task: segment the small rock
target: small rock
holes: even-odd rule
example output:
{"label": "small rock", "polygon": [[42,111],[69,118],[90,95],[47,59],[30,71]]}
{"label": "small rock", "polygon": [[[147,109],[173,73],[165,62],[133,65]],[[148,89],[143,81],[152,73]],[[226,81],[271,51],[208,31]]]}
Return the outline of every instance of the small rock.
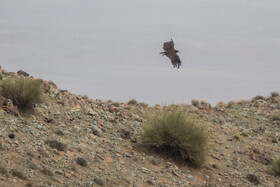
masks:
{"label": "small rock", "polygon": [[191,175],[186,176],[189,178],[187,179],[193,179],[193,176]]}
{"label": "small rock", "polygon": [[29,75],[29,74],[21,70],[20,69],[17,73],[18,75],[22,75],[26,77],[30,76]]}
{"label": "small rock", "polygon": [[124,139],[129,139],[130,137],[130,131],[125,129],[120,129],[120,136]]}
{"label": "small rock", "polygon": [[77,163],[78,164],[83,167],[86,167],[87,166],[87,162],[84,158],[80,157],[78,157],[76,161]]}
{"label": "small rock", "polygon": [[95,178],[94,181],[95,182],[99,185],[101,186],[105,185],[104,184],[103,180],[99,178]]}
{"label": "small rock", "polygon": [[99,137],[103,136],[102,135],[102,133],[101,129],[95,126],[92,126],[91,129],[93,134]]}
{"label": "small rock", "polygon": [[146,183],[150,185],[154,185],[153,181],[151,180],[147,180]]}
{"label": "small rock", "polygon": [[252,183],[256,185],[257,185],[261,184],[257,176],[253,174],[248,174],[246,177],[247,180]]}
{"label": "small rock", "polygon": [[273,138],[272,141],[272,143],[278,143],[277,139],[275,138]]}
{"label": "small rock", "polygon": [[10,134],[7,136],[11,139],[14,139],[15,138],[15,134]]}

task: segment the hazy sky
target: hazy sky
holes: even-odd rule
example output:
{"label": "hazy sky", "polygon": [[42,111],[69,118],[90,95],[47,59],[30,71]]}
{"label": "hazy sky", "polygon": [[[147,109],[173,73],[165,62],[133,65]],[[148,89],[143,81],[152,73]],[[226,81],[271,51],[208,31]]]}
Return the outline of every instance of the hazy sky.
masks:
{"label": "hazy sky", "polygon": [[[132,98],[151,104],[190,103],[193,98],[205,99],[213,104],[219,101],[225,101],[243,99],[249,99],[257,95],[269,95],[271,91],[280,91],[280,0],[105,0],[0,0],[0,64],[6,71],[17,71],[21,69],[36,77],[54,81],[62,89],[66,89],[76,94],[87,95],[93,99],[111,99],[115,101],[127,101]],[[163,41],[169,41],[172,37],[174,41],[176,49],[180,50],[179,55],[183,64],[179,70],[172,67],[169,59],[158,54],[162,49]]]}

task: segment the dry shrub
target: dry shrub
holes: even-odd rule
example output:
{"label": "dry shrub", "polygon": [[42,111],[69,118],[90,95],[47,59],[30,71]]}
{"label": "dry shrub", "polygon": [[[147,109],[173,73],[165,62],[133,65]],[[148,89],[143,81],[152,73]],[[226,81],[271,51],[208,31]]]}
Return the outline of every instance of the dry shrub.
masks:
{"label": "dry shrub", "polygon": [[130,105],[137,105],[139,103],[134,99],[132,99],[128,101],[127,104]]}
{"label": "dry shrub", "polygon": [[197,107],[199,104],[199,100],[195,99],[194,98],[191,102],[192,105]]}
{"label": "dry shrub", "polygon": [[272,121],[276,121],[280,120],[280,113],[274,113],[271,118],[272,118]]}
{"label": "dry shrub", "polygon": [[65,151],[66,149],[66,145],[65,145],[62,143],[56,140],[50,140],[46,141],[47,145],[48,143],[49,145],[52,149],[56,149],[58,151]]}
{"label": "dry shrub", "polygon": [[227,108],[231,108],[232,107],[236,104],[235,101],[229,101],[227,104]]}
{"label": "dry shrub", "polygon": [[274,91],[272,92],[271,93],[271,97],[278,97],[279,96],[279,92],[275,91]]}
{"label": "dry shrub", "polygon": [[137,104],[140,105],[138,106],[145,108],[147,108],[149,105],[143,102],[141,102]]}
{"label": "dry shrub", "polygon": [[246,104],[249,104],[249,101],[242,99],[239,100],[235,103],[240,106],[242,106]]}
{"label": "dry shrub", "polygon": [[4,166],[0,164],[0,175],[6,175],[4,176],[8,177],[8,172],[5,166]]}
{"label": "dry shrub", "polygon": [[22,174],[22,172],[15,169],[13,169],[9,172],[14,176],[24,180],[27,180],[27,178],[23,172]]}
{"label": "dry shrub", "polygon": [[13,104],[17,106],[18,108],[23,109],[24,109],[31,106],[32,104],[37,103],[41,103],[43,100],[42,81],[37,79],[6,79],[8,80],[3,80],[1,84],[0,95],[12,100]]}
{"label": "dry shrub", "polygon": [[197,121],[191,116],[187,114],[180,109],[173,107],[170,109],[165,111],[161,114],[149,117],[146,123],[143,128],[143,132],[142,139],[144,144],[151,148],[158,150],[159,152],[171,157],[176,161],[185,164],[196,167],[196,166],[200,166],[205,162],[208,136],[205,128],[197,123]]}
{"label": "dry shrub", "polygon": [[49,176],[54,176],[53,172],[47,168],[45,167],[43,167],[43,169],[41,171],[44,175]]}
{"label": "dry shrub", "polygon": [[276,176],[280,176],[280,157],[273,163],[271,168],[273,172]]}
{"label": "dry shrub", "polygon": [[256,97],[252,98],[251,102],[254,102],[258,100],[264,100],[266,99],[262,96],[258,95],[259,96],[254,96]]}
{"label": "dry shrub", "polygon": [[221,101],[217,103],[215,107],[217,108],[221,108],[226,107],[226,104],[223,102]]}

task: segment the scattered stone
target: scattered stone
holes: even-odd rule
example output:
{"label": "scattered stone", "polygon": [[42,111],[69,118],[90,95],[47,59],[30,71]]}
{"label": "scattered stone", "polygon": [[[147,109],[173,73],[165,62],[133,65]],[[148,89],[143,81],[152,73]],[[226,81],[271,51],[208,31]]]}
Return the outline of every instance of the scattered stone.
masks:
{"label": "scattered stone", "polygon": [[[249,103],[242,101],[234,102],[230,104],[220,103],[213,109],[208,102],[198,101],[192,105],[181,104],[182,109],[188,113],[193,114],[201,123],[205,123],[211,135],[208,142],[210,147],[205,167],[194,169],[187,167],[182,167],[162,156],[156,151],[149,152],[142,147],[141,140],[142,129],[147,113],[160,112],[170,106],[160,106],[160,105],[148,107],[138,103],[127,105],[127,103],[115,103],[111,101],[93,100],[85,96],[77,96],[65,90],[60,90],[51,82],[43,81],[43,88],[47,101],[42,104],[34,105],[34,111],[22,111],[21,116],[17,118],[13,110],[17,109],[9,99],[0,96],[0,154],[0,185],[15,186],[28,185],[28,181],[23,181],[19,179],[21,175],[26,174],[26,178],[36,181],[32,186],[104,186],[108,184],[114,186],[147,186],[151,185],[164,187],[169,186],[221,186],[225,185],[232,186],[252,186],[261,182],[269,186],[278,185],[278,178],[267,172],[271,158],[277,158],[279,152],[278,147],[280,135],[279,131],[280,119],[272,115],[280,113],[280,98],[278,93],[268,97],[260,97]],[[3,79],[12,78],[25,78],[14,73],[2,74]],[[258,177],[251,175],[247,175],[248,170],[257,171]],[[7,172],[16,167],[16,169],[27,173]],[[12,139],[8,135],[13,133],[16,137]],[[66,150],[66,142],[71,144]],[[255,148],[247,147],[253,145]]]}
{"label": "scattered stone", "polygon": [[13,102],[9,99],[6,98],[2,96],[0,96],[0,110],[1,108],[8,113],[12,114],[16,116],[20,116],[20,115],[19,111],[17,107],[13,105]]}
{"label": "scattered stone", "polygon": [[273,163],[273,159],[267,154],[263,153],[261,153],[259,149],[252,147],[254,148],[250,148],[250,150],[245,152],[245,154],[249,156],[251,159],[264,165],[269,165]]}

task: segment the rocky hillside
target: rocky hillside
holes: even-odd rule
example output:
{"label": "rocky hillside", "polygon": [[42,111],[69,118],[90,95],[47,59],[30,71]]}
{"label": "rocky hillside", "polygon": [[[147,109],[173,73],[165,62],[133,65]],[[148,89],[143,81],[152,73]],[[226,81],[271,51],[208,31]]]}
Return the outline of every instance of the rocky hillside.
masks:
{"label": "rocky hillside", "polygon": [[[6,187],[17,186],[81,186],[85,187],[96,186],[131,186],[135,187],[154,186],[233,186],[240,187],[257,185],[275,187],[280,186],[280,178],[271,173],[271,163],[280,156],[280,121],[277,117],[280,113],[280,95],[275,92],[269,97],[258,96],[249,101],[230,102],[226,104],[221,102],[213,108],[206,102],[193,101],[191,105],[180,105],[186,112],[195,114],[207,127],[210,135],[208,152],[206,164],[201,168],[193,168],[185,166],[177,165],[169,158],[164,158],[157,154],[152,153],[142,147],[140,139],[142,126],[147,113],[163,110],[166,106],[156,106],[150,107],[143,103],[132,102],[122,103],[89,99],[87,96],[79,96],[57,88],[53,82],[44,81],[45,103],[35,105],[32,111],[19,112],[10,100],[0,96],[0,186]],[[13,77],[33,79],[26,72],[10,73],[3,71],[1,75],[3,79]]]}

